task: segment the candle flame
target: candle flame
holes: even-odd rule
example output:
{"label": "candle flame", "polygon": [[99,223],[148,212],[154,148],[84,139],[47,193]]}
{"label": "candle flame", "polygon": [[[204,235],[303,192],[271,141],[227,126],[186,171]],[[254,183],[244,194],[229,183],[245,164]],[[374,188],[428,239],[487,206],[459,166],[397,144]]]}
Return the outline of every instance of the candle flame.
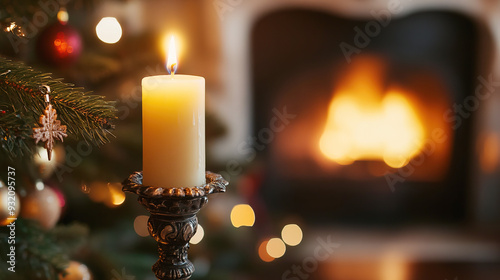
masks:
{"label": "candle flame", "polygon": [[176,71],[178,66],[177,55],[174,36],[171,36],[169,44],[169,48],[168,53],[167,63],[166,67],[169,74],[173,75]]}

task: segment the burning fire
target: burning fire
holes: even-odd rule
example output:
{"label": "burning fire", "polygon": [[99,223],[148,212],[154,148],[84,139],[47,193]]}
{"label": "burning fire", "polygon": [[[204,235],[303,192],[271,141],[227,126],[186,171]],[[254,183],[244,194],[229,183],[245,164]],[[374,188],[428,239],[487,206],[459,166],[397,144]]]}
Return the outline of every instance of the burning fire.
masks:
{"label": "burning fire", "polygon": [[342,165],[347,165],[359,160],[382,160],[389,166],[395,168],[403,167],[414,157],[419,154],[425,142],[426,133],[422,122],[415,108],[402,90],[391,89],[382,94],[381,83],[378,79],[381,71],[373,61],[368,60],[368,64],[357,65],[354,70],[359,70],[350,73],[344,84],[333,97],[329,106],[325,128],[319,141],[320,150],[326,157]]}

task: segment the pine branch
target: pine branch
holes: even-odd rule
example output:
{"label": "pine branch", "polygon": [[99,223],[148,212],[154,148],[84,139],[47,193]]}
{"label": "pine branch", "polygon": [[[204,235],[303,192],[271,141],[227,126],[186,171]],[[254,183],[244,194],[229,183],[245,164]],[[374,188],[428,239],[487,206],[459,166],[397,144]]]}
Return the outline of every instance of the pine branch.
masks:
{"label": "pine branch", "polygon": [[[15,273],[11,273],[8,279],[35,279],[46,280],[59,279],[58,274],[64,274],[70,260],[70,256],[77,248],[82,246],[88,236],[89,231],[87,227],[78,224],[74,224],[67,226],[59,226],[49,231],[42,230],[37,223],[29,220],[19,219],[15,222],[16,238],[16,264]],[[3,253],[0,257],[0,270],[7,271],[7,257]],[[6,242],[0,242],[0,249],[4,252],[10,252],[9,244]],[[7,240],[9,233],[8,231],[1,231],[0,236],[1,240]]]}
{"label": "pine branch", "polygon": [[115,119],[116,110],[113,102],[103,100],[103,96],[91,95],[82,88],[76,88],[71,84],[65,83],[60,79],[53,79],[50,74],[39,72],[26,65],[0,57],[0,142],[4,152],[11,157],[21,156],[26,154],[33,155],[35,146],[32,137],[32,128],[37,127],[39,118],[45,108],[44,93],[40,90],[40,86],[45,85],[50,87],[50,101],[58,114],[58,118],[68,129],[68,135],[98,145],[109,142],[109,131],[112,127],[110,122]]}

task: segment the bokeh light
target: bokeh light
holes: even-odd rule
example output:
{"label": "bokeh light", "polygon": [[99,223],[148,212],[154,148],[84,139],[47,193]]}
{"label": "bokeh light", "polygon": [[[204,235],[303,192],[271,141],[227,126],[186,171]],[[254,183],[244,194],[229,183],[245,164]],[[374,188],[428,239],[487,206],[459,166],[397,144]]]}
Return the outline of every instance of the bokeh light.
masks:
{"label": "bokeh light", "polygon": [[284,227],[281,233],[282,239],[287,245],[292,246],[296,246],[301,243],[303,237],[303,233],[301,229],[298,225],[294,224],[289,224]]}
{"label": "bokeh light", "polygon": [[35,182],[35,186],[38,191],[42,191],[45,187],[44,183],[40,180],[38,180]]}
{"label": "bokeh light", "polygon": [[85,185],[85,188],[82,188],[82,191],[89,194],[89,198],[95,202],[102,202],[107,206],[112,208],[123,204],[126,198],[125,194],[122,190],[122,184],[117,182],[112,183],[98,182],[94,182],[89,186]]}
{"label": "bokeh light", "polygon": [[279,238],[271,238],[267,244],[266,248],[268,255],[274,258],[279,258],[283,256],[285,254],[286,250],[286,246],[284,242]]}
{"label": "bokeh light", "polygon": [[101,21],[97,24],[96,29],[96,33],[99,39],[105,43],[112,44],[116,43],[121,39],[122,33],[122,29],[120,24],[116,18],[112,17],[105,17],[101,19]]}
{"label": "bokeh light", "polygon": [[146,237],[149,236],[148,227],[147,225],[149,217],[144,215],[139,215],[141,216],[137,216],[134,221],[134,229],[137,234],[142,237]]}
{"label": "bokeh light", "polygon": [[123,204],[126,198],[125,194],[122,190],[121,187],[122,187],[121,183],[109,183],[108,186],[111,197],[110,201],[112,205],[117,206]]}
{"label": "bokeh light", "polygon": [[198,224],[197,231],[193,237],[191,238],[190,243],[193,244],[197,244],[202,241],[202,240],[204,236],[204,230],[202,226]]}
{"label": "bokeh light", "polygon": [[69,18],[69,17],[68,13],[66,9],[62,7],[58,12],[57,15],[57,19],[58,19],[60,23],[65,24],[68,22]]}
{"label": "bokeh light", "polygon": [[269,241],[270,240],[266,239],[260,245],[258,249],[258,253],[261,260],[265,262],[272,262],[275,258],[272,257],[268,254],[267,249],[267,245]]}
{"label": "bokeh light", "polygon": [[231,212],[230,218],[231,218],[232,225],[237,228],[244,226],[252,227],[254,225],[255,221],[255,215],[254,211],[250,205],[246,204],[239,204],[235,206],[234,206]]}
{"label": "bokeh light", "polygon": [[[38,164],[44,164],[49,163],[51,162],[48,157],[48,153],[46,149],[43,147],[38,147],[37,150],[37,155],[39,156],[35,156],[34,161]],[[51,158],[55,158],[54,151],[56,150],[51,150]]]}

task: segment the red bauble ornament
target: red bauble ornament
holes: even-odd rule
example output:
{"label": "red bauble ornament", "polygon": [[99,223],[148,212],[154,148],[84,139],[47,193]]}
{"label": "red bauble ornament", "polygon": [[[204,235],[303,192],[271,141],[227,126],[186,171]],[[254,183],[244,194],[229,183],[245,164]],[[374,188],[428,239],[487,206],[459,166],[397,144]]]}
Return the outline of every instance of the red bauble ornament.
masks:
{"label": "red bauble ornament", "polygon": [[59,21],[49,26],[43,31],[39,35],[37,43],[38,54],[41,59],[45,62],[52,65],[62,67],[71,65],[77,60],[82,50],[82,41],[80,35],[76,29]]}

